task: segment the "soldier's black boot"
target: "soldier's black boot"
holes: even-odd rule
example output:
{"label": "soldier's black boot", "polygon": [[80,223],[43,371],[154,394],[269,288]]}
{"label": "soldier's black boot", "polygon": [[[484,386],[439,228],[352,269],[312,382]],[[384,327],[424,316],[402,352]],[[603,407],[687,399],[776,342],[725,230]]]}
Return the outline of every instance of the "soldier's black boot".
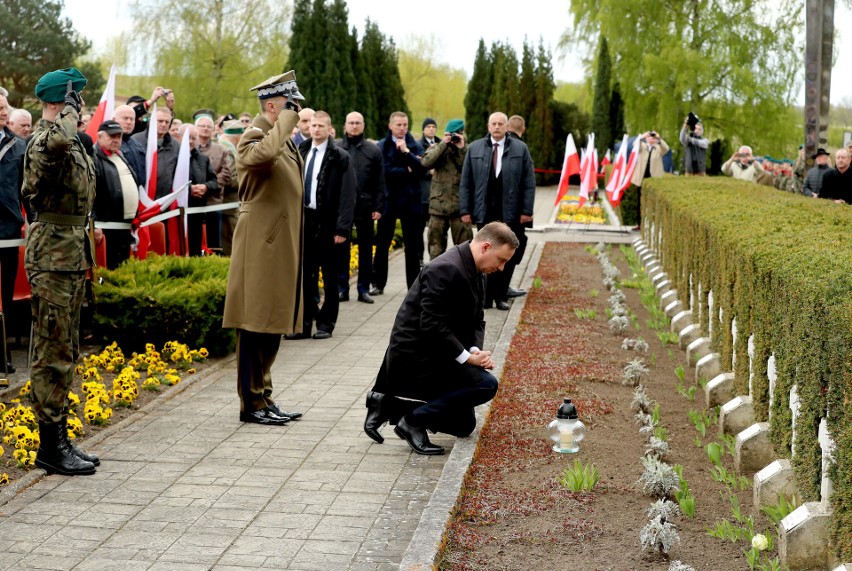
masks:
{"label": "soldier's black boot", "polygon": [[44,469],[50,474],[54,473],[68,476],[81,475],[90,475],[96,473],[95,465],[73,454],[63,435],[66,430],[64,423],[48,423],[39,421],[40,443],[35,462],[36,466]]}
{"label": "soldier's black boot", "polygon": [[94,454],[88,453],[78,448],[73,441],[68,435],[67,430],[67,417],[63,417],[61,423],[60,437],[63,438],[72,454],[81,459],[91,463],[96,467],[100,465],[100,461],[98,456]]}

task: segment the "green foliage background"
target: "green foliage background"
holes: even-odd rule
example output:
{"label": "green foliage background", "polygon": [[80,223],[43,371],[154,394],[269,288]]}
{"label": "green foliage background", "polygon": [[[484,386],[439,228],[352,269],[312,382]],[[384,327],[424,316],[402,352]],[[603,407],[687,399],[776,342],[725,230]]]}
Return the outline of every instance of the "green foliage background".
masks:
{"label": "green foliage background", "polygon": [[[736,394],[749,394],[749,372],[748,337],[754,335],[752,395],[756,421],[769,421],[776,453],[781,457],[791,457],[792,434],[789,392],[795,384],[801,400],[793,461],[799,493],[807,502],[820,500],[821,452],[817,438],[820,418],[827,418],[836,447],[831,475],[833,483],[832,546],[842,561],[852,558],[852,418],[848,413],[852,397],[852,279],[852,209],[845,205],[793,195],[753,184],[718,178],[705,179],[666,177],[648,180],[643,184],[642,209],[645,241],[656,250],[682,302],[689,303],[691,294],[700,306],[701,328],[707,333],[713,320],[711,344],[721,355],[724,370],[734,370]],[[771,407],[766,362],[774,353],[777,376]],[[736,319],[738,338],[733,341],[730,324]],[[713,290],[714,310],[709,309],[708,292]]]}

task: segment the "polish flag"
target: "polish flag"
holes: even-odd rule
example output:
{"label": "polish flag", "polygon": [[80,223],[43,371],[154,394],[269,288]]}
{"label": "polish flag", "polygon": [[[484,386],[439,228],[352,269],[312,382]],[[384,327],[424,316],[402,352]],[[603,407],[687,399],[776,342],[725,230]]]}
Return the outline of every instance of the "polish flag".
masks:
{"label": "polish flag", "polygon": [[597,181],[597,169],[598,163],[596,150],[594,146],[595,135],[593,133],[589,135],[587,146],[585,153],[585,160],[580,173],[581,179],[579,205],[581,209],[589,197],[589,193],[596,187]]}
{"label": "polish flag", "polygon": [[[156,102],[151,108],[150,116],[147,133],[146,156],[146,184],[144,190],[140,185],[138,213],[145,212],[153,203],[156,195],[158,154],[156,118]],[[148,228],[139,228],[134,220],[132,233],[135,241],[133,248],[138,259],[145,259],[151,242]]]}
{"label": "polish flag", "polygon": [[600,164],[599,177],[605,176],[605,167],[611,163],[611,153],[610,149],[607,149],[606,153],[603,159]]}
{"label": "polish flag", "polygon": [[[191,183],[190,178],[190,132],[187,130],[182,138],[178,156],[172,188],[174,190],[185,188],[188,189]],[[180,255],[180,242],[179,227],[177,217],[166,220],[169,250],[169,254]],[[179,194],[176,200],[172,202],[169,209],[188,206],[188,192],[184,192]],[[184,215],[184,230],[187,226],[186,215]],[[183,240],[187,239],[184,235]]]}
{"label": "polish flag", "polygon": [[181,196],[186,194],[189,186],[188,180],[184,185],[171,193],[153,201],[149,199],[145,200],[146,206],[138,212],[131,225],[138,228],[141,224],[157,215],[170,210],[173,203],[180,200]]}
{"label": "polish flag", "polygon": [[558,204],[568,191],[569,181],[570,176],[580,173],[580,163],[579,158],[572,134],[569,133],[566,140],[565,156],[556,199],[555,204]]}
{"label": "polish flag", "polygon": [[115,65],[113,64],[110,70],[109,77],[105,90],[95,111],[87,127],[86,132],[96,142],[97,138],[98,129],[102,122],[108,119],[112,119],[114,115],[115,89]]}
{"label": "polish flag", "polygon": [[606,186],[607,199],[613,204],[613,195],[617,186],[621,183],[621,175],[625,168],[627,159],[627,149],[629,138],[627,134],[625,134],[616,156],[612,172],[608,183]]}
{"label": "polish flag", "polygon": [[636,163],[638,159],[638,146],[634,146],[631,152],[629,159],[620,179],[620,181],[613,193],[613,199],[612,203],[614,206],[618,206],[625,190],[629,187],[636,167]]}

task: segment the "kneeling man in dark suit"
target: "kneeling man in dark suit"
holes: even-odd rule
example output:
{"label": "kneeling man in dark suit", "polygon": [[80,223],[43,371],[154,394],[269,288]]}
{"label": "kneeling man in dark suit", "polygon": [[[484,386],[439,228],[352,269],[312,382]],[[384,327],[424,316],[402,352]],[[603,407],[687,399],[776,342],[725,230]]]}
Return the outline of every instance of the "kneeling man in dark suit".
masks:
{"label": "kneeling man in dark suit", "polygon": [[396,425],[394,432],[408,443],[415,453],[429,455],[442,454],[445,449],[430,442],[426,430],[446,433],[461,437],[471,435],[476,425],[474,407],[489,401],[496,395],[498,381],[488,370],[494,367],[490,351],[481,350],[484,340],[484,275],[503,270],[520,243],[512,230],[505,223],[493,222],[482,227],[473,239],[449,250],[425,266],[409,290],[396,316],[388,347],[373,390],[367,394],[367,413],[364,430],[376,443],[384,442],[378,430],[386,421]]}

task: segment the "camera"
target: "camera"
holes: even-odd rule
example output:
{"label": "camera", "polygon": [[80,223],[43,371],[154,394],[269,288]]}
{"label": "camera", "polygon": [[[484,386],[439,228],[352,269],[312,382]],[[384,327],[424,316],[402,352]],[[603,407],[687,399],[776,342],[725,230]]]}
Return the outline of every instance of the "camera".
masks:
{"label": "camera", "polygon": [[649,134],[649,136],[656,138],[658,137],[658,135],[656,131],[650,131]]}
{"label": "camera", "polygon": [[167,96],[172,93],[172,90],[170,89],[164,89],[163,92],[164,96]]}
{"label": "camera", "polygon": [[694,131],[697,124],[701,122],[699,117],[694,114],[694,113],[690,111],[687,117],[686,122],[690,130]]}
{"label": "camera", "polygon": [[453,132],[450,139],[451,143],[457,143],[461,141],[461,137],[458,134],[454,133]]}

